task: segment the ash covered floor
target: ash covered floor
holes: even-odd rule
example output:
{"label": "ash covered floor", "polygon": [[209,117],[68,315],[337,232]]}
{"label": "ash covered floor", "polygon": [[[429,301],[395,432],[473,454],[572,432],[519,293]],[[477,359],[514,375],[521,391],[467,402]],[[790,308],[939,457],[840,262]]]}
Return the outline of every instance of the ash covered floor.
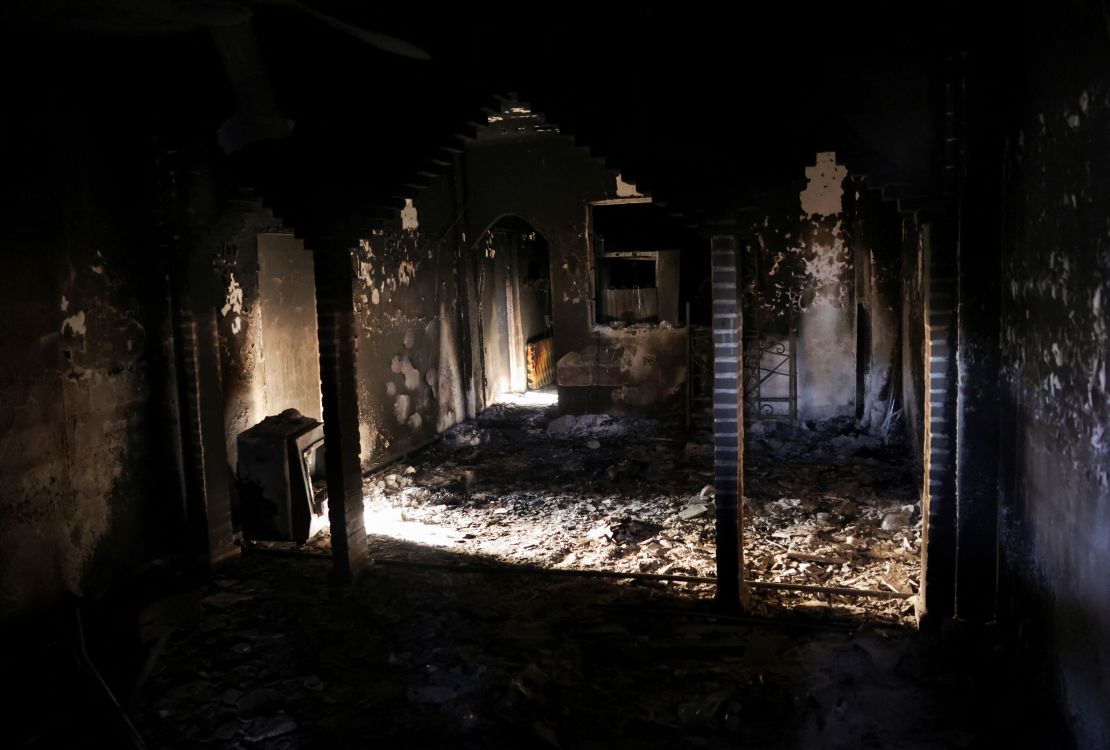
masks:
{"label": "ash covered floor", "polygon": [[[329,561],[250,552],[201,591],[202,618],[170,636],[131,715],[150,748],[553,748],[560,750],[711,748],[990,748],[1033,737],[1027,722],[1036,715],[1027,692],[1008,685],[1005,652],[983,635],[944,638],[899,627],[841,627],[793,612],[771,621],[724,616],[661,583],[520,575],[511,565],[490,563],[497,574],[379,564],[355,587],[328,587]],[[453,565],[466,555],[395,540],[393,551]]]}
{"label": "ash covered floor", "polygon": [[[395,541],[417,542],[416,560],[429,548],[446,548],[475,559],[551,568],[708,577],[716,575],[711,438],[708,429],[695,430],[690,440],[680,425],[643,418],[596,415],[555,417],[555,407],[502,402],[446,433],[441,441],[365,480],[366,523],[373,557],[390,560],[401,554]],[[850,420],[809,426],[764,422],[751,427],[746,459],[745,559],[749,578],[781,584],[862,589],[896,598],[847,596],[809,591],[754,589],[752,606],[761,614],[798,606],[828,616],[865,618],[874,622],[910,625],[915,621],[911,596],[917,589],[920,553],[920,516],[903,445],[854,433]],[[713,584],[677,582],[670,585],[696,598],[713,597]],[[326,531],[309,543],[319,550],[329,549]]]}
{"label": "ash covered floor", "polygon": [[[554,419],[550,410],[501,405],[447,434],[443,441],[367,480],[373,567],[355,587],[329,587],[326,533],[299,552],[254,546],[201,592],[201,620],[171,635],[133,712],[151,748],[553,748],[564,750],[623,748],[987,748],[1037,737],[1031,694],[1013,680],[1012,652],[985,632],[923,633],[904,626],[903,603],[859,600],[756,590],[755,616],[732,616],[713,609],[711,585],[543,574],[535,567],[712,573],[713,525],[710,499],[700,494],[708,479],[709,454],[703,441],[688,441],[668,425],[641,419]],[[764,426],[753,437],[750,461],[751,524],[747,551],[760,577],[877,585],[895,560],[911,572],[909,556],[885,559],[858,552],[916,544],[906,478],[893,451],[830,426],[820,430]],[[852,554],[852,565],[818,563],[801,558]],[[882,531],[884,516],[907,513],[906,528]]]}

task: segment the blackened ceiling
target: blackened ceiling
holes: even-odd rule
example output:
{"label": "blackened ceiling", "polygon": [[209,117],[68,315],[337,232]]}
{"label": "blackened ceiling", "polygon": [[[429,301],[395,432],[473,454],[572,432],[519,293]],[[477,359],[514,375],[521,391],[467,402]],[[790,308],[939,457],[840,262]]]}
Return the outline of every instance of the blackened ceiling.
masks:
{"label": "blackened ceiling", "polygon": [[[702,209],[702,216],[723,215],[798,176],[817,150],[836,150],[852,169],[882,183],[908,183],[927,191],[937,160],[936,147],[946,60],[970,45],[993,47],[998,40],[953,3],[772,5],[761,7],[680,6],[607,8],[525,4],[495,12],[462,5],[370,4],[348,0],[312,0],[312,7],[344,22],[410,42],[431,54],[430,62],[390,54],[325,24],[284,1],[176,2],[169,0],[19,0],[6,8],[8,71],[15,79],[14,110],[31,113],[56,91],[83,98],[118,135],[168,128],[193,141],[215,142],[217,128],[242,105],[244,83],[269,89],[280,113],[294,123],[292,137],[246,148],[229,161],[245,166],[241,180],[262,179],[330,195],[336,216],[368,201],[383,201],[402,192],[442,145],[456,146],[498,94],[514,92],[636,183],[687,211]],[[209,28],[249,23],[258,44],[258,72],[221,57]]]}

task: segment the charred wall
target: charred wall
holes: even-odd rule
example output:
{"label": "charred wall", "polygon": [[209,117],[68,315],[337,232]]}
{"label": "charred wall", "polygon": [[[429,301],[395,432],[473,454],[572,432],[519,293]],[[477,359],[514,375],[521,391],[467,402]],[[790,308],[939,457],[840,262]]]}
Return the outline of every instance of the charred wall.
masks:
{"label": "charred wall", "polygon": [[236,201],[227,203],[210,224],[210,229],[191,251],[199,259],[195,262],[209,272],[197,281],[209,288],[202,297],[216,307],[219,333],[221,380],[224,408],[224,434],[230,471],[234,474],[237,457],[237,436],[265,417],[265,386],[262,368],[263,351],[258,265],[258,233],[281,228],[276,218],[257,201]]}
{"label": "charred wall", "polygon": [[561,411],[640,411],[664,408],[681,394],[685,376],[685,329],[645,328],[634,331],[615,331],[596,324],[594,262],[588,236],[591,203],[628,197],[643,198],[635,189],[566,137],[551,133],[484,137],[468,145],[466,152],[467,235],[477,237],[504,215],[515,215],[529,224],[548,242],[551,274],[551,298],[555,359],[560,362],[558,378]]}
{"label": "charred wall", "polygon": [[781,194],[779,201],[749,230],[754,239],[745,259],[745,336],[758,334],[769,341],[786,341],[793,327],[797,374],[798,417],[804,420],[854,416],[871,429],[881,429],[895,397],[896,371],[900,338],[901,295],[898,286],[901,263],[894,211],[837,163],[834,153],[818,153],[815,165],[806,168],[807,182]]}
{"label": "charred wall", "polygon": [[901,404],[906,432],[917,464],[922,465],[925,447],[926,359],[926,248],[929,241],[928,226],[920,223],[915,215],[905,215],[901,221],[901,280],[903,291],[901,313],[900,361],[901,365]]}
{"label": "charred wall", "polygon": [[853,260],[856,297],[856,418],[873,434],[887,434],[896,427],[901,397],[899,390],[901,374],[902,269],[901,219],[893,203],[884,201],[878,190],[867,190],[864,180],[851,180],[846,195],[846,211],[851,216],[849,242]]}
{"label": "charred wall", "polygon": [[132,118],[104,116],[105,111],[128,112],[127,103],[96,86],[103,71],[67,68],[60,54],[56,76],[43,72],[50,85],[18,85],[8,91],[9,104],[3,114],[5,220],[0,228],[0,259],[4,268],[0,285],[0,615],[51,605],[62,593],[96,594],[156,550],[166,548],[181,527],[182,495],[173,442],[173,351],[167,257],[156,232],[155,175],[160,151],[139,111]]}
{"label": "charred wall", "polygon": [[364,238],[353,252],[356,317],[358,324],[358,372],[360,409],[361,461],[365,469],[420,445],[467,416],[464,359],[466,355],[458,292],[459,276],[452,179],[441,176],[414,198],[408,199],[396,218]]}
{"label": "charred wall", "polygon": [[315,295],[311,252],[257,200],[229,200],[194,253],[212,270],[205,282],[213,287],[211,294],[217,312],[220,353],[220,369],[224,410],[224,433],[230,472],[235,473],[238,452],[237,435],[268,417],[291,407],[314,419],[320,419],[319,372],[319,346],[316,334]]}
{"label": "charred wall", "polygon": [[1003,609],[1042,629],[1064,704],[1080,747],[1110,746],[1110,592],[1105,575],[1110,566],[1110,410],[1107,387],[1108,357],[1107,307],[1110,289],[1110,92],[1104,73],[1110,63],[1110,44],[1099,9],[1075,4],[1043,9],[1029,18],[1028,95],[1020,126],[1008,141],[1006,217],[1001,279],[1002,435],[1002,543],[1006,565],[1015,585]]}

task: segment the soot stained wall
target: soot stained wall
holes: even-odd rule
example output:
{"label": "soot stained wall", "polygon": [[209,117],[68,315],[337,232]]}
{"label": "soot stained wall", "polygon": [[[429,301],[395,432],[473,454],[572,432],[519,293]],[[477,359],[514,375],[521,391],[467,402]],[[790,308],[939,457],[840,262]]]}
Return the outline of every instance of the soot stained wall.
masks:
{"label": "soot stained wall", "polygon": [[357,319],[359,326],[358,353],[361,459],[364,470],[423,443],[467,416],[463,367],[464,343],[458,293],[458,266],[455,240],[452,180],[442,176],[402,208],[397,219],[363,239],[352,254]]}
{"label": "soot stained wall", "polygon": [[925,313],[927,245],[929,241],[929,230],[912,215],[906,215],[901,220],[902,250],[901,279],[903,290],[901,314],[901,403],[906,431],[919,470],[922,464],[926,439],[925,433],[926,371],[926,329]]}
{"label": "soot stained wall", "polygon": [[293,407],[307,416],[320,420],[319,353],[315,314],[315,290],[311,254],[259,201],[232,201],[202,246],[202,254],[215,260],[212,282],[217,288],[216,300],[220,341],[225,433],[228,463],[232,473],[237,466],[237,436],[266,417]]}
{"label": "soot stained wall", "polygon": [[80,82],[9,93],[12,105],[3,121],[6,171],[2,198],[6,219],[0,233],[0,261],[5,269],[0,282],[0,616],[47,606],[63,593],[96,594],[181,528],[181,478],[174,476],[170,430],[174,390],[167,377],[173,362],[166,260],[155,249],[149,168],[152,157],[139,133],[101,114],[101,103]]}
{"label": "soot stained wall", "polygon": [[1104,73],[1110,63],[1110,47],[1098,11],[1065,13],[1056,6],[1031,22],[1038,31],[1029,62],[1029,98],[1020,129],[1009,141],[1007,223],[1002,273],[1002,502],[1002,540],[1007,565],[1017,582],[1019,615],[1043,625],[1060,691],[1080,747],[1110,747],[1110,591],[1105,574],[1110,567],[1110,420],[1107,308],[1110,300],[1110,96]]}
{"label": "soot stained wall", "polygon": [[864,189],[863,183],[848,177],[848,168],[836,162],[833,152],[818,153],[815,165],[806,168],[807,181],[799,191],[790,191],[749,231],[755,240],[750,251],[759,255],[758,262],[746,259],[746,329],[753,332],[757,327],[751,315],[759,313],[761,332],[784,340],[791,323],[796,332],[798,415],[802,420],[857,416],[870,429],[880,429],[890,407],[900,335],[899,248],[894,210]]}
{"label": "soot stained wall", "polygon": [[[547,242],[550,255],[554,356],[559,365],[557,378],[562,411],[639,411],[656,408],[676,398],[685,380],[685,330],[647,329],[633,333],[602,330],[595,326],[594,261],[588,239],[589,206],[594,202],[639,195],[634,188],[564,136],[552,133],[480,138],[466,149],[467,236],[477,238],[500,218],[509,214],[527,221]],[[603,360],[604,374],[593,364]]]}

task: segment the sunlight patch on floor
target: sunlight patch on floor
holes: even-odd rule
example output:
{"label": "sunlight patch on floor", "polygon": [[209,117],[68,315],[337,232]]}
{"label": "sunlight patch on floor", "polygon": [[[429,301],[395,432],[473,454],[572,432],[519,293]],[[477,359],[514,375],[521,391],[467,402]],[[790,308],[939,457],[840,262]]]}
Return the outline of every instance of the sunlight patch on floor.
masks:
{"label": "sunlight patch on floor", "polygon": [[417,521],[405,520],[403,508],[393,508],[386,510],[379,510],[367,508],[364,514],[366,533],[386,536],[394,539],[434,546],[451,546],[464,537],[462,533],[449,527],[428,524]]}
{"label": "sunlight patch on floor", "polygon": [[543,407],[558,404],[558,393],[556,389],[546,387],[539,390],[529,390],[523,393],[507,392],[498,395],[494,402],[530,407]]}

